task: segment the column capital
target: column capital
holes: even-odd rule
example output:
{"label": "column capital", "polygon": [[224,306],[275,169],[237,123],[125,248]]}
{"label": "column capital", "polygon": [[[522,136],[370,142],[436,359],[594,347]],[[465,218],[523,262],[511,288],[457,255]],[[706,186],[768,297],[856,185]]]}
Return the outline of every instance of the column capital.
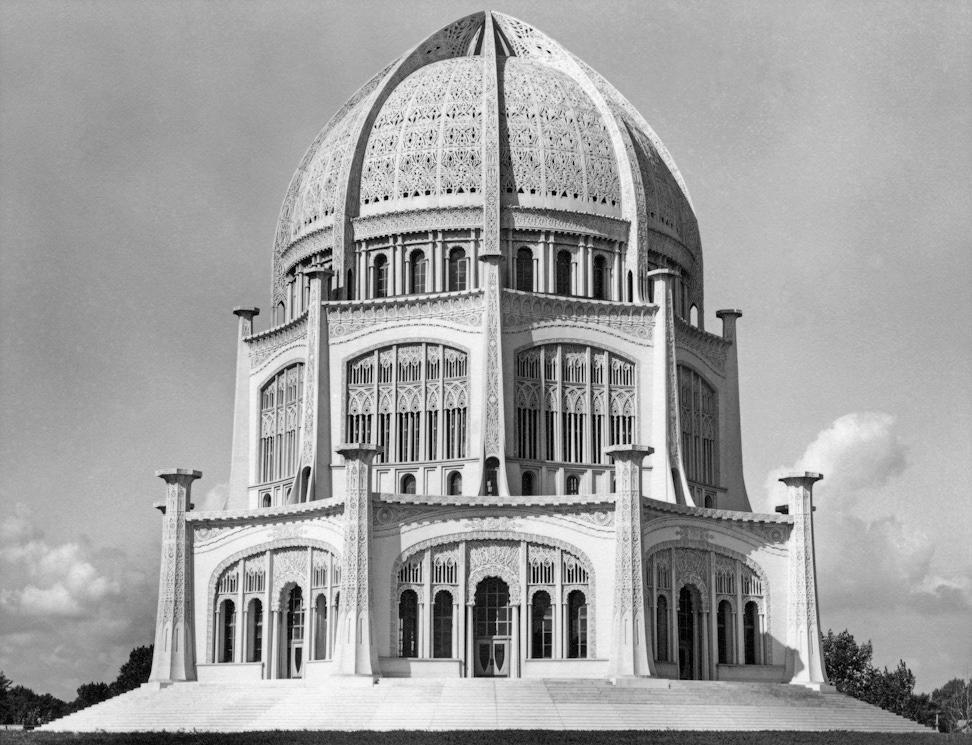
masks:
{"label": "column capital", "polygon": [[168,468],[170,469],[161,469],[156,471],[155,475],[163,479],[167,484],[176,483],[184,483],[189,484],[194,480],[202,477],[202,472],[190,469]]}
{"label": "column capital", "polygon": [[639,461],[654,453],[654,448],[645,445],[635,444],[619,444],[605,448],[605,453],[611,455],[616,459]]}
{"label": "column capital", "polygon": [[778,479],[789,487],[802,487],[811,490],[815,482],[824,479],[822,474],[814,472],[797,473],[789,474]]}
{"label": "column capital", "polygon": [[369,463],[376,455],[384,452],[384,447],[368,444],[345,443],[335,448],[335,451],[347,459],[357,459],[364,460]]}
{"label": "column capital", "polygon": [[251,307],[237,306],[232,309],[232,313],[237,316],[252,321],[252,319],[260,314],[260,309],[257,307]]}
{"label": "column capital", "polygon": [[333,270],[320,264],[316,264],[305,268],[302,272],[310,279],[320,279],[322,280],[329,279],[334,276]]}

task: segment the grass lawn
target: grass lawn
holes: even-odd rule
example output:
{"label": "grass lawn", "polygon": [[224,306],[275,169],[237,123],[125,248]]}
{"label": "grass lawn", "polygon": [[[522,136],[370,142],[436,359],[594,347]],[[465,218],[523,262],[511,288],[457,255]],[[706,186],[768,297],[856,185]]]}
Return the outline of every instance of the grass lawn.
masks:
{"label": "grass lawn", "polygon": [[839,732],[816,733],[794,732],[715,733],[711,732],[653,732],[633,731],[611,732],[505,730],[501,731],[397,732],[299,732],[203,733],[93,733],[79,734],[32,732],[0,732],[0,743],[12,745],[58,745],[65,743],[84,745],[156,745],[161,743],[181,745],[540,745],[773,745],[780,743],[799,745],[884,745],[972,743],[972,737],[958,735],[857,733]]}

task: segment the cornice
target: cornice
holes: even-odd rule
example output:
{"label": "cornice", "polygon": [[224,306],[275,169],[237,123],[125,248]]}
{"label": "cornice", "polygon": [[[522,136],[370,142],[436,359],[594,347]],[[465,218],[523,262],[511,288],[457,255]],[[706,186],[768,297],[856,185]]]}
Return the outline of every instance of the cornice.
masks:
{"label": "cornice", "polygon": [[646,509],[664,513],[737,522],[772,524],[793,524],[794,520],[792,516],[787,515],[711,509],[676,504],[642,497],[642,506]]}

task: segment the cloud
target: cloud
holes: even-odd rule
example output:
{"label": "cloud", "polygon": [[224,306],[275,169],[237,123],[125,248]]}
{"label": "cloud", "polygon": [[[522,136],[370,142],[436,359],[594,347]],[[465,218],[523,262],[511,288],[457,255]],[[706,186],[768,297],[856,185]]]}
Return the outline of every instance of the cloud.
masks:
{"label": "cloud", "polygon": [[200,511],[220,510],[225,509],[228,492],[228,482],[222,482],[214,486],[205,493],[202,498],[195,501],[195,510]]}
{"label": "cloud", "polygon": [[0,654],[5,674],[16,682],[72,701],[77,686],[88,681],[112,681],[133,647],[152,642],[156,596],[153,568],[144,556],[145,567],[134,563],[123,552],[112,548],[97,549],[84,539],[52,545],[32,520],[28,506],[19,503],[0,524]]}
{"label": "cloud", "polygon": [[777,480],[787,473],[809,471],[823,473],[824,479],[817,488],[826,488],[828,493],[846,495],[859,491],[881,487],[905,471],[907,464],[907,448],[894,430],[895,417],[883,412],[855,412],[839,417],[827,428],[821,431],[799,459],[792,466],[775,468],[767,476],[765,487],[773,505],[785,501],[784,488]]}

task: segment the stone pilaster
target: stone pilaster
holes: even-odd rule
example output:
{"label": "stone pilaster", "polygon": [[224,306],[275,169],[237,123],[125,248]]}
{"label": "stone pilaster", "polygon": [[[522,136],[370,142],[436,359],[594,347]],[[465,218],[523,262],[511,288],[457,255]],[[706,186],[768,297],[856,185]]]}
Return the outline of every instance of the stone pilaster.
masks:
{"label": "stone pilaster", "polygon": [[372,534],[372,501],[371,480],[372,460],[380,449],[374,445],[346,444],[336,450],[345,457],[346,490],[344,506],[344,526],[343,565],[340,589],[340,604],[334,654],[334,663],[337,674],[376,676],[380,674],[374,616],[372,607],[370,570]]}
{"label": "stone pilaster", "polygon": [[613,456],[615,465],[615,527],[616,531],[615,548],[616,553],[615,584],[611,644],[608,674],[611,679],[653,676],[654,670],[647,643],[644,594],[641,502],[642,492],[642,464],[645,457],[654,451],[651,447],[636,445],[616,445],[606,449],[607,453]]}
{"label": "stone pilaster", "polygon": [[496,494],[507,496],[510,492],[507,481],[505,457],[505,432],[501,300],[502,284],[500,279],[502,255],[491,254],[479,257],[483,263],[482,273],[484,292],[484,346],[485,368],[483,377],[485,385],[484,398],[484,411],[482,416],[483,470],[482,490],[485,494],[487,487],[486,472],[486,460],[493,458],[497,460]]}
{"label": "stone pilaster", "polygon": [[166,482],[166,494],[164,503],[157,506],[163,511],[163,527],[158,610],[152,669],[149,684],[163,685],[175,682],[196,680],[195,642],[192,608],[192,572],[191,537],[186,528],[186,511],[192,507],[189,501],[192,482],[203,475],[200,471],[181,469],[164,469],[155,473]]}
{"label": "stone pilaster", "polygon": [[724,393],[720,400],[719,424],[722,430],[720,439],[722,443],[720,457],[722,480],[727,489],[726,504],[720,503],[715,506],[724,509],[750,511],[751,507],[748,497],[743,472],[738,362],[737,321],[742,315],[742,311],[735,309],[725,309],[716,311],[716,316],[722,320],[723,328],[722,338],[732,343],[726,350],[726,373]]}
{"label": "stone pilaster", "polygon": [[789,569],[789,593],[787,643],[788,648],[785,676],[791,683],[801,684],[820,689],[828,684],[824,663],[817,600],[812,494],[813,484],[824,477],[820,474],[807,472],[787,476],[780,479],[787,486],[788,510],[794,521],[789,543],[788,559]]}
{"label": "stone pilaster", "polygon": [[261,313],[259,308],[235,307],[232,313],[238,317],[236,379],[231,463],[226,509],[247,509],[256,506],[248,504],[248,488],[251,481],[250,476],[251,413],[249,348],[244,339],[253,334],[253,318]]}

